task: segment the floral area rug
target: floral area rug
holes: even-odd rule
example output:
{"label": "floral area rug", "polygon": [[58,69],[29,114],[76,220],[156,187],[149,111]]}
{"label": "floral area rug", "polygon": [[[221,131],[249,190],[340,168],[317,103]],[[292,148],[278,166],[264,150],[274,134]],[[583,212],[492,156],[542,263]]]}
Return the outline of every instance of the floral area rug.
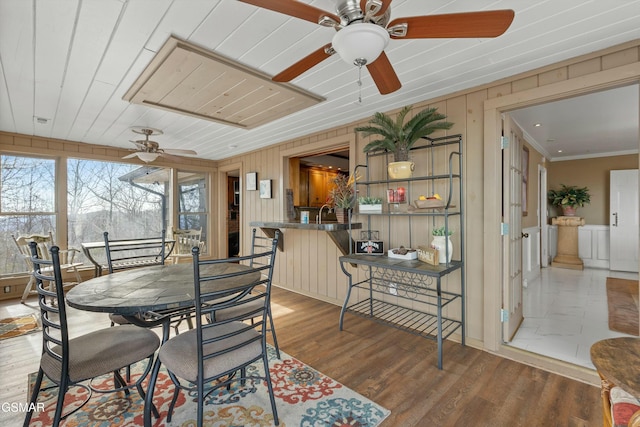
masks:
{"label": "floral area rug", "polygon": [[[276,404],[281,426],[321,427],[370,427],[377,426],[390,414],[388,410],[281,351],[282,360],[275,357],[275,351],[269,347],[269,363]],[[204,410],[204,426],[254,427],[275,425],[265,381],[247,382],[243,385],[235,381],[228,390],[222,387],[207,398]],[[134,389],[127,398],[123,393],[94,393],[88,403],[76,412],[68,416],[61,425],[68,427],[85,426],[107,427],[114,426],[143,426],[143,401]],[[187,396],[183,390],[178,400],[171,422],[167,422],[167,413],[174,389],[173,384],[163,367],[159,374],[154,393],[154,402],[161,416],[154,420],[154,426],[170,426],[191,427],[196,425],[197,413],[195,396]],[[30,425],[50,425],[54,416],[57,387],[40,392],[39,402],[44,403],[44,409],[34,414]],[[66,395],[64,415],[82,403],[88,394],[82,387],[73,387]],[[92,384],[95,388],[108,390],[113,384],[111,375],[94,380]],[[248,371],[263,372],[262,362],[249,366]],[[133,367],[132,380],[143,367],[140,363]],[[30,390],[36,376],[33,372],[29,377]]]}
{"label": "floral area rug", "polygon": [[34,314],[30,314],[25,316],[15,317],[0,319],[0,340],[11,338],[22,335],[38,331],[40,330],[37,316]]}

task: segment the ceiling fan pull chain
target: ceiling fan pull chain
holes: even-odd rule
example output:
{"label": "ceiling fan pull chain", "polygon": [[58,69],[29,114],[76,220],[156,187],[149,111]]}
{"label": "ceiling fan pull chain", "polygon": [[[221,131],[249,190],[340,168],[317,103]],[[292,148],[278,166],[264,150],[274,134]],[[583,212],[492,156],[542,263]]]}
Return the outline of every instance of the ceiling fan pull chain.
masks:
{"label": "ceiling fan pull chain", "polygon": [[362,66],[366,64],[366,61],[362,59],[356,59],[355,63],[358,67],[358,78],[357,83],[359,87],[358,99],[358,103],[362,104],[362,82],[361,78],[362,74]]}
{"label": "ceiling fan pull chain", "polygon": [[362,71],[362,66],[361,64],[358,68],[359,71],[357,72],[359,73],[358,78],[358,84],[359,88],[358,101],[361,105],[362,102],[362,96],[361,98],[362,92],[362,83],[361,79]]}

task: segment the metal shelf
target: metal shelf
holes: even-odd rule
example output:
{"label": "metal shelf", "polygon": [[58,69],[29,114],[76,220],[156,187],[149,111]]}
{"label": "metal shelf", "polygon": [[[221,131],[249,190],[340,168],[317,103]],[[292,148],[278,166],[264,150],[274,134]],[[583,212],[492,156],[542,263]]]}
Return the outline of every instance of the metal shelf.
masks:
{"label": "metal shelf", "polygon": [[437,315],[423,312],[399,305],[377,299],[370,299],[368,298],[364,300],[347,307],[346,312],[371,319],[377,322],[429,339],[436,341],[438,338],[438,325],[440,324],[442,329],[440,335],[445,339],[462,327],[462,322],[458,320],[442,317],[439,324]]}
{"label": "metal shelf", "polygon": [[[355,184],[364,186],[367,190],[367,196],[378,187],[396,183],[408,183],[407,197],[410,201],[412,183],[423,181],[432,181],[432,189],[436,180],[448,180],[445,206],[428,211],[391,211],[371,213],[357,213],[367,219],[362,227],[371,230],[372,217],[387,217],[389,238],[391,242],[392,225],[403,228],[391,217],[407,217],[406,225],[409,231],[409,247],[411,247],[411,230],[414,225],[422,227],[427,217],[444,217],[445,235],[448,230],[450,219],[456,218],[460,227],[460,249],[461,259],[438,265],[430,265],[417,260],[404,260],[380,255],[350,254],[339,257],[341,269],[348,279],[348,288],[340,315],[339,328],[343,330],[344,314],[348,313],[372,319],[378,322],[437,342],[438,352],[438,368],[442,370],[443,356],[443,340],[459,330],[461,335],[461,344],[465,346],[465,293],[463,211],[462,152],[462,138],[460,134],[433,139],[426,137],[410,151],[450,146],[458,147],[448,154],[448,173],[402,179],[370,180],[370,158],[390,154],[385,151],[366,153],[367,164],[357,166],[366,168],[366,179]],[[459,291],[452,291],[449,285],[445,291],[441,286],[442,278],[457,270],[461,271]],[[459,319],[443,316],[443,308],[454,302],[460,303]],[[361,269],[361,274],[357,280],[353,276],[349,266]],[[454,194],[459,198],[459,206],[454,206],[451,199]],[[362,300],[350,301],[354,289],[359,290],[354,294]],[[434,171],[434,153],[428,156],[432,162],[430,171]],[[421,305],[423,309],[412,308],[413,303]],[[454,158],[457,162],[454,168]]]}

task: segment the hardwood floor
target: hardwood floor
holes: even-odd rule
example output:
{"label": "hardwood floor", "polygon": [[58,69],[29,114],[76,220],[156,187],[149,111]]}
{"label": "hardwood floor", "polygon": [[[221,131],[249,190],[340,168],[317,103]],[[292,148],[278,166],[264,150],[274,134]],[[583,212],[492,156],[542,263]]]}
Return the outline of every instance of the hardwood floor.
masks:
{"label": "hardwood floor", "polygon": [[[436,368],[437,352],[434,342],[355,316],[345,317],[345,331],[338,331],[339,307],[276,288],[273,297],[274,319],[281,349],[390,410],[392,414],[383,422],[382,427],[433,426],[568,426],[597,427],[602,423],[599,388],[452,342],[446,342],[444,349],[444,370]],[[40,333],[0,341],[0,404],[26,401],[27,374],[38,369],[41,341]],[[109,325],[107,315],[71,310],[72,334],[78,334]],[[0,302],[0,318],[36,311],[35,299],[30,299],[28,305],[21,305],[18,301]],[[1,409],[0,426],[22,426],[23,415]]]}

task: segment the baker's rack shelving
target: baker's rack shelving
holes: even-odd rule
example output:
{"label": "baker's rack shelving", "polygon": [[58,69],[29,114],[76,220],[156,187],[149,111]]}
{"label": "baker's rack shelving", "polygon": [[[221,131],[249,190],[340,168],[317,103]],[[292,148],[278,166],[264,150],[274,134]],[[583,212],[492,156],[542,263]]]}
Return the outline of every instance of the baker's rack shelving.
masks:
{"label": "baker's rack shelving", "polygon": [[[372,226],[384,225],[387,230],[385,244],[393,242],[399,228],[406,227],[409,247],[413,247],[414,236],[424,242],[424,230],[440,226],[445,227],[445,235],[456,224],[460,258],[437,265],[430,265],[418,260],[404,260],[381,255],[356,254],[352,252],[340,258],[341,268],[348,279],[348,288],[340,316],[339,327],[343,330],[345,313],[349,313],[373,319],[386,325],[436,341],[438,348],[438,368],[442,369],[442,354],[443,340],[459,330],[461,344],[465,346],[465,305],[463,184],[462,179],[462,138],[460,134],[438,138],[424,138],[413,147],[412,154],[424,151],[431,173],[418,175],[407,179],[379,179],[381,166],[389,155],[385,152],[372,152],[366,154],[366,164],[358,166],[364,170],[364,179],[357,182],[355,186],[365,188],[365,195],[378,194],[392,186],[406,186],[405,203],[389,203],[386,209],[378,213],[358,213],[363,219],[363,229],[371,231]],[[427,210],[409,208],[409,202],[426,189],[432,192],[438,189],[445,195],[442,208]],[[459,271],[459,286],[449,279],[444,287],[442,282],[444,277]],[[441,161],[445,156],[447,160],[443,171]],[[445,310],[454,303],[459,303],[450,310]]]}

